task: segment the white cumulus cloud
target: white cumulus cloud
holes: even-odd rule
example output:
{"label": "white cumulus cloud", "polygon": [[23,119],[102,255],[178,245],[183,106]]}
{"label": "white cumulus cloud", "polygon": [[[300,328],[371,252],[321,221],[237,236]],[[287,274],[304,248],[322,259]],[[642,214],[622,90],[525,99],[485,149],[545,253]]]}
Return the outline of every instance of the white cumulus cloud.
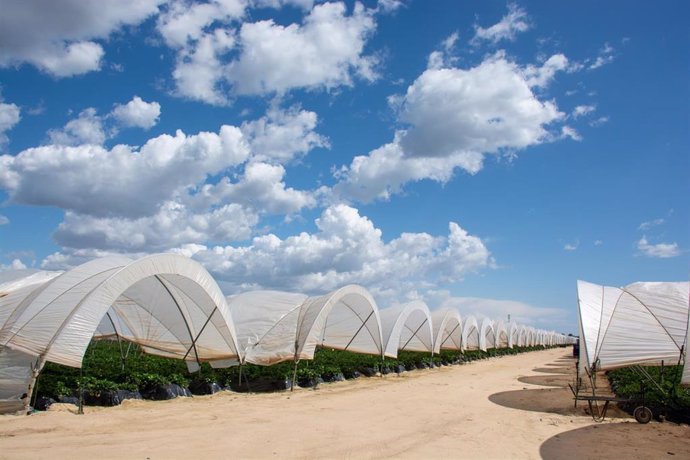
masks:
{"label": "white cumulus cloud", "polygon": [[356,3],[351,15],[347,15],[346,6],[342,3],[317,4],[301,24],[280,25],[270,20],[242,24],[239,34],[240,56],[228,65],[228,77],[238,94],[253,94],[282,93],[295,88],[331,88],[351,85],[353,74],[368,80],[374,80],[376,75],[373,69],[376,62],[373,57],[363,55],[365,43],[376,28],[373,12]]}
{"label": "white cumulus cloud", "polygon": [[[451,178],[457,167],[473,175],[481,170],[485,155],[507,153],[561,138],[561,134],[551,129],[552,125],[565,119],[565,114],[559,111],[554,101],[541,101],[531,87],[547,84],[555,72],[538,70],[545,68],[564,68],[567,59],[559,54],[555,61],[563,64],[553,66],[550,59],[542,68],[524,68],[510,61],[500,52],[486,58],[478,66],[467,69],[457,68],[429,68],[410,85],[405,94],[391,98],[399,121],[405,127],[396,132],[393,142],[364,155],[356,156],[349,166],[344,166],[336,172],[340,181],[334,189],[341,196],[367,201],[377,198],[387,198],[393,193],[398,193],[406,182],[428,179],[444,183]],[[567,135],[576,136],[575,131],[568,131]]]}
{"label": "white cumulus cloud", "polygon": [[648,230],[654,227],[662,225],[666,222],[664,218],[657,218],[650,221],[646,221],[640,224],[638,228],[638,230]]}
{"label": "white cumulus cloud", "polygon": [[173,77],[176,83],[176,93],[181,96],[215,105],[225,105],[229,103],[227,84],[225,76],[226,68],[221,57],[235,47],[235,38],[231,32],[219,28],[212,32],[206,33],[193,44],[179,51],[176,66],[173,72]]}
{"label": "white cumulus cloud", "polygon": [[579,246],[579,240],[574,241],[576,242],[571,243],[567,243],[565,244],[563,249],[566,251],[570,251],[571,252],[577,250]]}
{"label": "white cumulus cloud", "polygon": [[[364,54],[364,47],[377,26],[374,19],[377,9],[368,9],[357,2],[349,14],[345,5],[339,2],[316,4],[306,1],[269,1],[249,3],[236,0],[199,3],[174,2],[159,18],[157,26],[166,44],[178,52],[173,77],[178,95],[216,105],[228,105],[236,94],[282,94],[297,88],[330,89],[342,86],[351,86],[355,77],[370,81],[378,77],[374,69],[378,59]],[[269,19],[252,22],[247,19],[247,7],[281,7],[288,4],[297,6],[307,12],[302,21],[284,25]]]}
{"label": "white cumulus cloud", "polygon": [[[54,235],[55,240],[65,248],[137,253],[164,250],[189,244],[224,244],[249,239],[263,215],[281,215],[290,220],[304,209],[316,207],[318,191],[297,190],[286,185],[286,170],[282,164],[318,146],[327,146],[327,140],[313,132],[318,120],[315,113],[293,108],[285,110],[273,106],[266,116],[238,127],[225,125],[216,132],[204,132],[188,135],[178,130],[174,136],[166,134],[151,138],[141,148],[118,144],[110,149],[97,144],[104,136],[101,122],[115,117],[118,107],[128,114],[127,105],[120,105],[108,116],[101,118],[91,109],[85,111],[62,130],[51,132],[53,140],[62,142],[27,149],[15,155],[0,155],[0,189],[5,190],[11,203],[58,207],[65,210],[65,216]],[[153,104],[141,101],[145,108]]]}
{"label": "white cumulus cloud", "polygon": [[16,104],[0,102],[0,153],[7,146],[9,139],[6,134],[6,132],[13,128],[21,119],[21,110]]}
{"label": "white cumulus cloud", "polygon": [[594,112],[596,109],[596,107],[592,105],[579,105],[574,108],[574,109],[572,113],[572,117],[574,118],[578,118],[589,114]]}
{"label": "white cumulus cloud", "polygon": [[254,287],[289,290],[300,292],[323,292],[348,283],[359,283],[378,291],[401,288],[406,281],[435,283],[460,280],[469,273],[492,267],[493,260],[489,251],[479,237],[470,234],[455,223],[449,223],[449,236],[434,236],[424,233],[405,233],[387,243],[383,240],[381,231],[366,217],[360,215],[357,209],[344,205],[336,205],[325,209],[316,222],[317,232],[312,234],[305,232],[282,239],[274,234],[255,237],[249,246],[184,247],[179,249],[190,252],[219,278],[228,292]]}
{"label": "white cumulus cloud", "polygon": [[519,149],[542,142],[549,136],[544,126],[562,118],[563,115],[552,101],[541,102],[531,90],[529,80],[523,77],[524,71],[517,65],[507,60],[501,52],[488,58],[476,67],[468,69],[450,68],[426,70],[406,91],[398,116],[400,121],[411,126],[402,135],[401,144],[407,154],[426,157],[445,156],[464,151],[487,153],[495,153],[504,148]]}
{"label": "white cumulus cloud", "polygon": [[608,64],[612,62],[615,58],[615,50],[610,44],[606,43],[601,49],[596,59],[589,65],[589,69],[593,70]]}
{"label": "white cumulus cloud", "polygon": [[11,263],[7,265],[3,264],[0,264],[0,271],[15,270],[23,270],[27,268],[27,267],[20,259],[14,258]]}
{"label": "white cumulus cloud", "polygon": [[174,0],[169,3],[165,11],[158,17],[157,28],[168,46],[175,48],[183,48],[196,41],[200,40],[207,32],[213,22],[227,24],[244,16],[248,1],[242,0],[213,0],[206,3],[192,3],[184,1]]}
{"label": "white cumulus cloud", "polygon": [[258,223],[258,216],[252,211],[234,203],[225,205],[209,210],[197,212],[178,202],[165,202],[155,214],[137,218],[115,217],[96,217],[67,211],[64,219],[53,236],[58,244],[64,247],[85,249],[92,248],[122,252],[148,252],[165,250],[171,247],[200,241],[223,243],[247,239],[251,236],[252,228]]}
{"label": "white cumulus cloud", "polygon": [[66,0],[58,2],[48,2],[37,0],[9,0],[3,2],[0,17],[0,68],[24,63],[28,63],[56,77],[67,77],[100,69],[104,53],[103,47],[95,41],[107,39],[112,33],[127,25],[136,25],[157,12],[159,3],[163,0]]}
{"label": "white cumulus cloud", "polygon": [[513,3],[508,4],[508,13],[497,23],[487,28],[475,25],[475,36],[472,41],[475,45],[481,41],[488,41],[492,43],[497,43],[502,40],[507,40],[511,41],[515,39],[517,34],[529,30],[531,26],[526,11]]}
{"label": "white cumulus cloud", "polygon": [[112,111],[111,114],[118,122],[122,127],[138,127],[144,129],[149,129],[157,124],[161,111],[161,105],[157,102],[145,102],[139,96],[134,96],[133,99],[124,105],[120,104],[116,105]]}
{"label": "white cumulus cloud", "polygon": [[87,108],[80,112],[77,118],[71,120],[61,129],[53,129],[48,132],[50,142],[57,145],[74,146],[85,144],[102,145],[109,136],[108,135],[103,125],[103,119],[99,116],[94,108]]}
{"label": "white cumulus cloud", "polygon": [[637,249],[645,256],[653,258],[670,258],[679,256],[681,253],[680,249],[677,243],[662,243],[652,244],[647,240],[646,236],[642,236],[640,240],[637,243]]}
{"label": "white cumulus cloud", "polygon": [[222,178],[217,184],[205,184],[190,200],[196,207],[211,206],[226,202],[239,203],[264,213],[289,215],[298,212],[304,208],[313,208],[316,204],[316,199],[312,193],[287,187],[284,182],[285,170],[282,165],[275,165],[259,162],[252,162],[246,165],[243,175],[238,182],[233,182],[227,177]]}
{"label": "white cumulus cloud", "polygon": [[541,66],[527,65],[523,70],[527,84],[531,87],[546,88],[554,78],[557,72],[562,71],[573,71],[574,69],[564,55],[559,53],[548,58]]}
{"label": "white cumulus cloud", "polygon": [[459,152],[453,155],[433,157],[407,156],[404,152],[397,138],[394,142],[385,145],[371,152],[367,155],[355,156],[350,165],[342,168],[335,175],[340,181],[334,188],[335,196],[347,199],[353,199],[366,202],[376,199],[388,199],[393,195],[400,192],[406,183],[428,179],[443,183],[449,181],[452,177],[455,169],[459,168],[471,174],[475,174],[482,169],[483,154],[475,152]]}
{"label": "white cumulus cloud", "polygon": [[328,140],[314,131],[317,125],[318,119],[316,112],[300,110],[295,107],[285,110],[274,107],[268,111],[267,115],[257,120],[243,123],[240,128],[250,144],[253,154],[253,158],[259,161],[276,161],[282,163],[288,162],[296,156],[305,154],[316,147],[329,147]]}
{"label": "white cumulus cloud", "polygon": [[154,213],[161,204],[186,188],[202,182],[208,176],[244,162],[249,154],[249,149],[238,127],[223,125],[218,133],[204,132],[189,136],[178,130],[174,136],[166,134],[150,139],[139,149],[124,145],[117,145],[110,150],[96,144],[66,145],[49,145],[27,149],[14,156],[0,156],[0,187],[8,191],[11,201],[17,203],[60,207],[64,209],[96,216],[117,216],[139,217]]}

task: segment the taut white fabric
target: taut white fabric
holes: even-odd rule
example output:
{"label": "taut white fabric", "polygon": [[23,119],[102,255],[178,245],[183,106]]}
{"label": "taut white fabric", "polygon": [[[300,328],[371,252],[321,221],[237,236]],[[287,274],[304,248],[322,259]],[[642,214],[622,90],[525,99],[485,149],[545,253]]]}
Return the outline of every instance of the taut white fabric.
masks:
{"label": "taut white fabric", "polygon": [[677,362],[686,343],[688,328],[688,301],[690,282],[639,282],[620,288],[601,286],[578,280],[578,299],[581,329],[581,363],[590,368],[595,365],[600,369],[609,369],[636,364],[658,365],[663,361],[670,363]]}
{"label": "taut white fabric", "polygon": [[[20,397],[26,393],[32,377],[32,370],[37,361],[36,357],[0,345],[0,414],[16,412],[24,408],[24,402]],[[21,270],[10,272],[2,272],[2,278],[3,282],[0,286],[0,332],[2,330],[18,306],[27,299],[32,299],[39,292],[42,285],[58,276],[61,272],[39,272],[27,270]]]}
{"label": "taut white fabric", "polygon": [[378,308],[371,294],[361,286],[349,285],[325,295],[306,299],[301,307],[297,325],[297,343],[296,359],[313,359],[316,347],[320,346],[366,354],[383,355],[383,342]]}
{"label": "taut white fabric", "polygon": [[493,320],[488,318],[484,318],[481,322],[479,340],[479,346],[480,350],[485,351],[489,348],[495,348],[496,334],[495,336],[494,324]]}
{"label": "taut white fabric", "polygon": [[518,329],[518,335],[517,346],[522,347],[526,346],[527,344],[527,340],[528,330],[527,326],[523,325],[520,325]]}
{"label": "taut white fabric", "polygon": [[226,298],[235,324],[241,361],[262,365],[269,365],[288,360],[293,360],[296,354],[297,324],[301,306],[306,299],[307,295],[273,291],[253,291]]}
{"label": "taut white fabric", "polygon": [[1,298],[10,293],[31,285],[40,285],[60,275],[63,271],[40,271],[24,269],[20,270],[12,270],[1,272],[2,276],[2,282],[0,282],[0,298]]}
{"label": "taut white fabric", "polygon": [[434,337],[434,353],[440,353],[441,349],[454,350],[461,350],[462,338],[462,322],[460,313],[456,309],[447,308],[433,311],[431,314]]}
{"label": "taut white fabric", "polygon": [[519,338],[520,328],[518,324],[514,322],[510,322],[508,327],[509,335],[509,347],[512,348],[519,345]]}
{"label": "taut white fabric", "polygon": [[[50,361],[78,368],[89,342],[99,327],[104,334],[113,333],[138,343],[149,353],[186,359],[192,361],[237,358],[234,329],[225,299],[214,280],[202,266],[188,258],[173,254],[157,254],[134,261],[123,257],[110,257],[94,260],[66,272],[42,285],[16,306],[0,332],[0,345],[41,358],[41,362]],[[102,322],[107,313],[118,319],[111,324],[113,330],[109,331]],[[115,331],[118,324],[127,326]]]}
{"label": "taut white fabric", "polygon": [[467,316],[464,321],[463,325],[462,340],[462,351],[471,350],[476,350],[480,349],[480,332],[478,324],[474,316]]}
{"label": "taut white fabric", "polygon": [[27,393],[33,375],[32,371],[36,363],[36,357],[4,347],[0,347],[0,414],[17,412],[25,408],[25,401],[21,399],[23,395]]}
{"label": "taut white fabric", "polygon": [[505,323],[501,320],[497,320],[494,325],[495,331],[495,348],[509,348],[509,333]]}
{"label": "taut white fabric", "polygon": [[416,300],[409,303],[388,308],[380,311],[381,326],[385,347],[385,356],[396,358],[399,350],[433,352],[433,333],[429,309],[424,302]]}

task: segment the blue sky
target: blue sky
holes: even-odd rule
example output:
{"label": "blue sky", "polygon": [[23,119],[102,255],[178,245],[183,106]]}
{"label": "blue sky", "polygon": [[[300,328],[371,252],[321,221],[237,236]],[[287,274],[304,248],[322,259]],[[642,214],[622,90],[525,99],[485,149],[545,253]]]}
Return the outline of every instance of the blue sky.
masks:
{"label": "blue sky", "polygon": [[538,327],[576,333],[576,279],[619,286],[638,281],[674,281],[688,279],[690,165],[687,4],[678,0],[652,4],[623,2],[369,1],[361,3],[302,0],[229,0],[197,3],[174,1],[60,1],[38,7],[34,1],[3,0],[0,39],[0,268],[63,269],[102,255],[175,251],[195,258],[214,274],[227,294],[256,288],[318,293],[356,282],[371,290],[381,307],[421,297],[432,308],[456,305],[463,313],[516,319]]}

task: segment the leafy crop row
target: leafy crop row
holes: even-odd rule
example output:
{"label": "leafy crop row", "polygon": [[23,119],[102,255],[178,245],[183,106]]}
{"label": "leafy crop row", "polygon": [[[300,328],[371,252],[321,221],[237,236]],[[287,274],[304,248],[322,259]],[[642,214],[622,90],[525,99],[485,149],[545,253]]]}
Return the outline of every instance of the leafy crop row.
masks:
{"label": "leafy crop row", "polygon": [[[84,357],[82,370],[48,363],[40,375],[37,389],[38,395],[58,400],[65,397],[75,397],[80,390],[98,394],[120,390],[145,392],[145,390],[159,385],[176,384],[184,388],[198,384],[217,383],[221,388],[244,382],[255,382],[262,379],[272,381],[291,380],[295,371],[294,362],[285,362],[270,366],[261,366],[249,364],[222,369],[214,369],[204,362],[199,371],[190,375],[183,361],[144,354],[136,345],[124,345],[124,349],[115,341],[95,341],[90,344]],[[357,354],[351,352],[328,349],[317,349],[314,361],[299,361],[295,374],[297,383],[309,386],[322,381],[331,381],[357,377],[361,375],[369,376],[379,373],[393,373],[408,370],[463,363],[490,357],[543,349],[543,346],[506,349],[494,349],[484,352],[478,350],[465,352],[445,351],[433,356],[427,353],[401,351],[397,359],[382,359],[377,356]]]}
{"label": "leafy crop row", "polygon": [[661,367],[649,366],[643,368],[654,381],[644,378],[635,368],[630,367],[613,370],[607,373],[611,388],[616,395],[623,398],[633,398],[635,402],[627,405],[621,405],[625,410],[632,411],[636,407],[641,404],[643,391],[645,405],[651,408],[655,415],[662,415],[672,420],[680,422],[690,422],[690,389],[679,386],[679,378],[682,371],[682,366],[667,366]]}

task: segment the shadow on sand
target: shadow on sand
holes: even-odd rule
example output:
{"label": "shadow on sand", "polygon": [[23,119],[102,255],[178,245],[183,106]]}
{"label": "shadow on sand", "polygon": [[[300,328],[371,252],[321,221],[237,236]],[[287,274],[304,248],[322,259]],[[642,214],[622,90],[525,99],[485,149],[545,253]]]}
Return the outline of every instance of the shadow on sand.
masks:
{"label": "shadow on sand", "polygon": [[572,415],[581,413],[570,402],[573,396],[568,388],[544,388],[542,389],[533,389],[508,391],[497,393],[489,396],[489,400],[494,403],[505,407],[527,411],[549,413],[563,415]]}
{"label": "shadow on sand", "polygon": [[571,368],[567,367],[541,367],[539,368],[534,368],[533,371],[536,372],[552,374],[567,374],[567,375],[571,374],[572,370]]}
{"label": "shadow on sand", "polygon": [[550,387],[554,387],[567,388],[567,386],[570,381],[570,377],[565,375],[554,374],[552,375],[547,375],[527,376],[519,377],[518,380],[519,382],[528,384],[545,386]]}
{"label": "shadow on sand", "polygon": [[[540,447],[541,458],[548,460],[571,459],[634,458],[690,458],[690,428],[680,425],[652,423],[645,425],[641,425],[633,421],[618,423],[605,423],[593,425],[565,432],[554,436],[546,440]],[[668,437],[668,442],[663,443],[663,448],[659,448],[658,436]],[[669,429],[673,432],[669,436]]]}

